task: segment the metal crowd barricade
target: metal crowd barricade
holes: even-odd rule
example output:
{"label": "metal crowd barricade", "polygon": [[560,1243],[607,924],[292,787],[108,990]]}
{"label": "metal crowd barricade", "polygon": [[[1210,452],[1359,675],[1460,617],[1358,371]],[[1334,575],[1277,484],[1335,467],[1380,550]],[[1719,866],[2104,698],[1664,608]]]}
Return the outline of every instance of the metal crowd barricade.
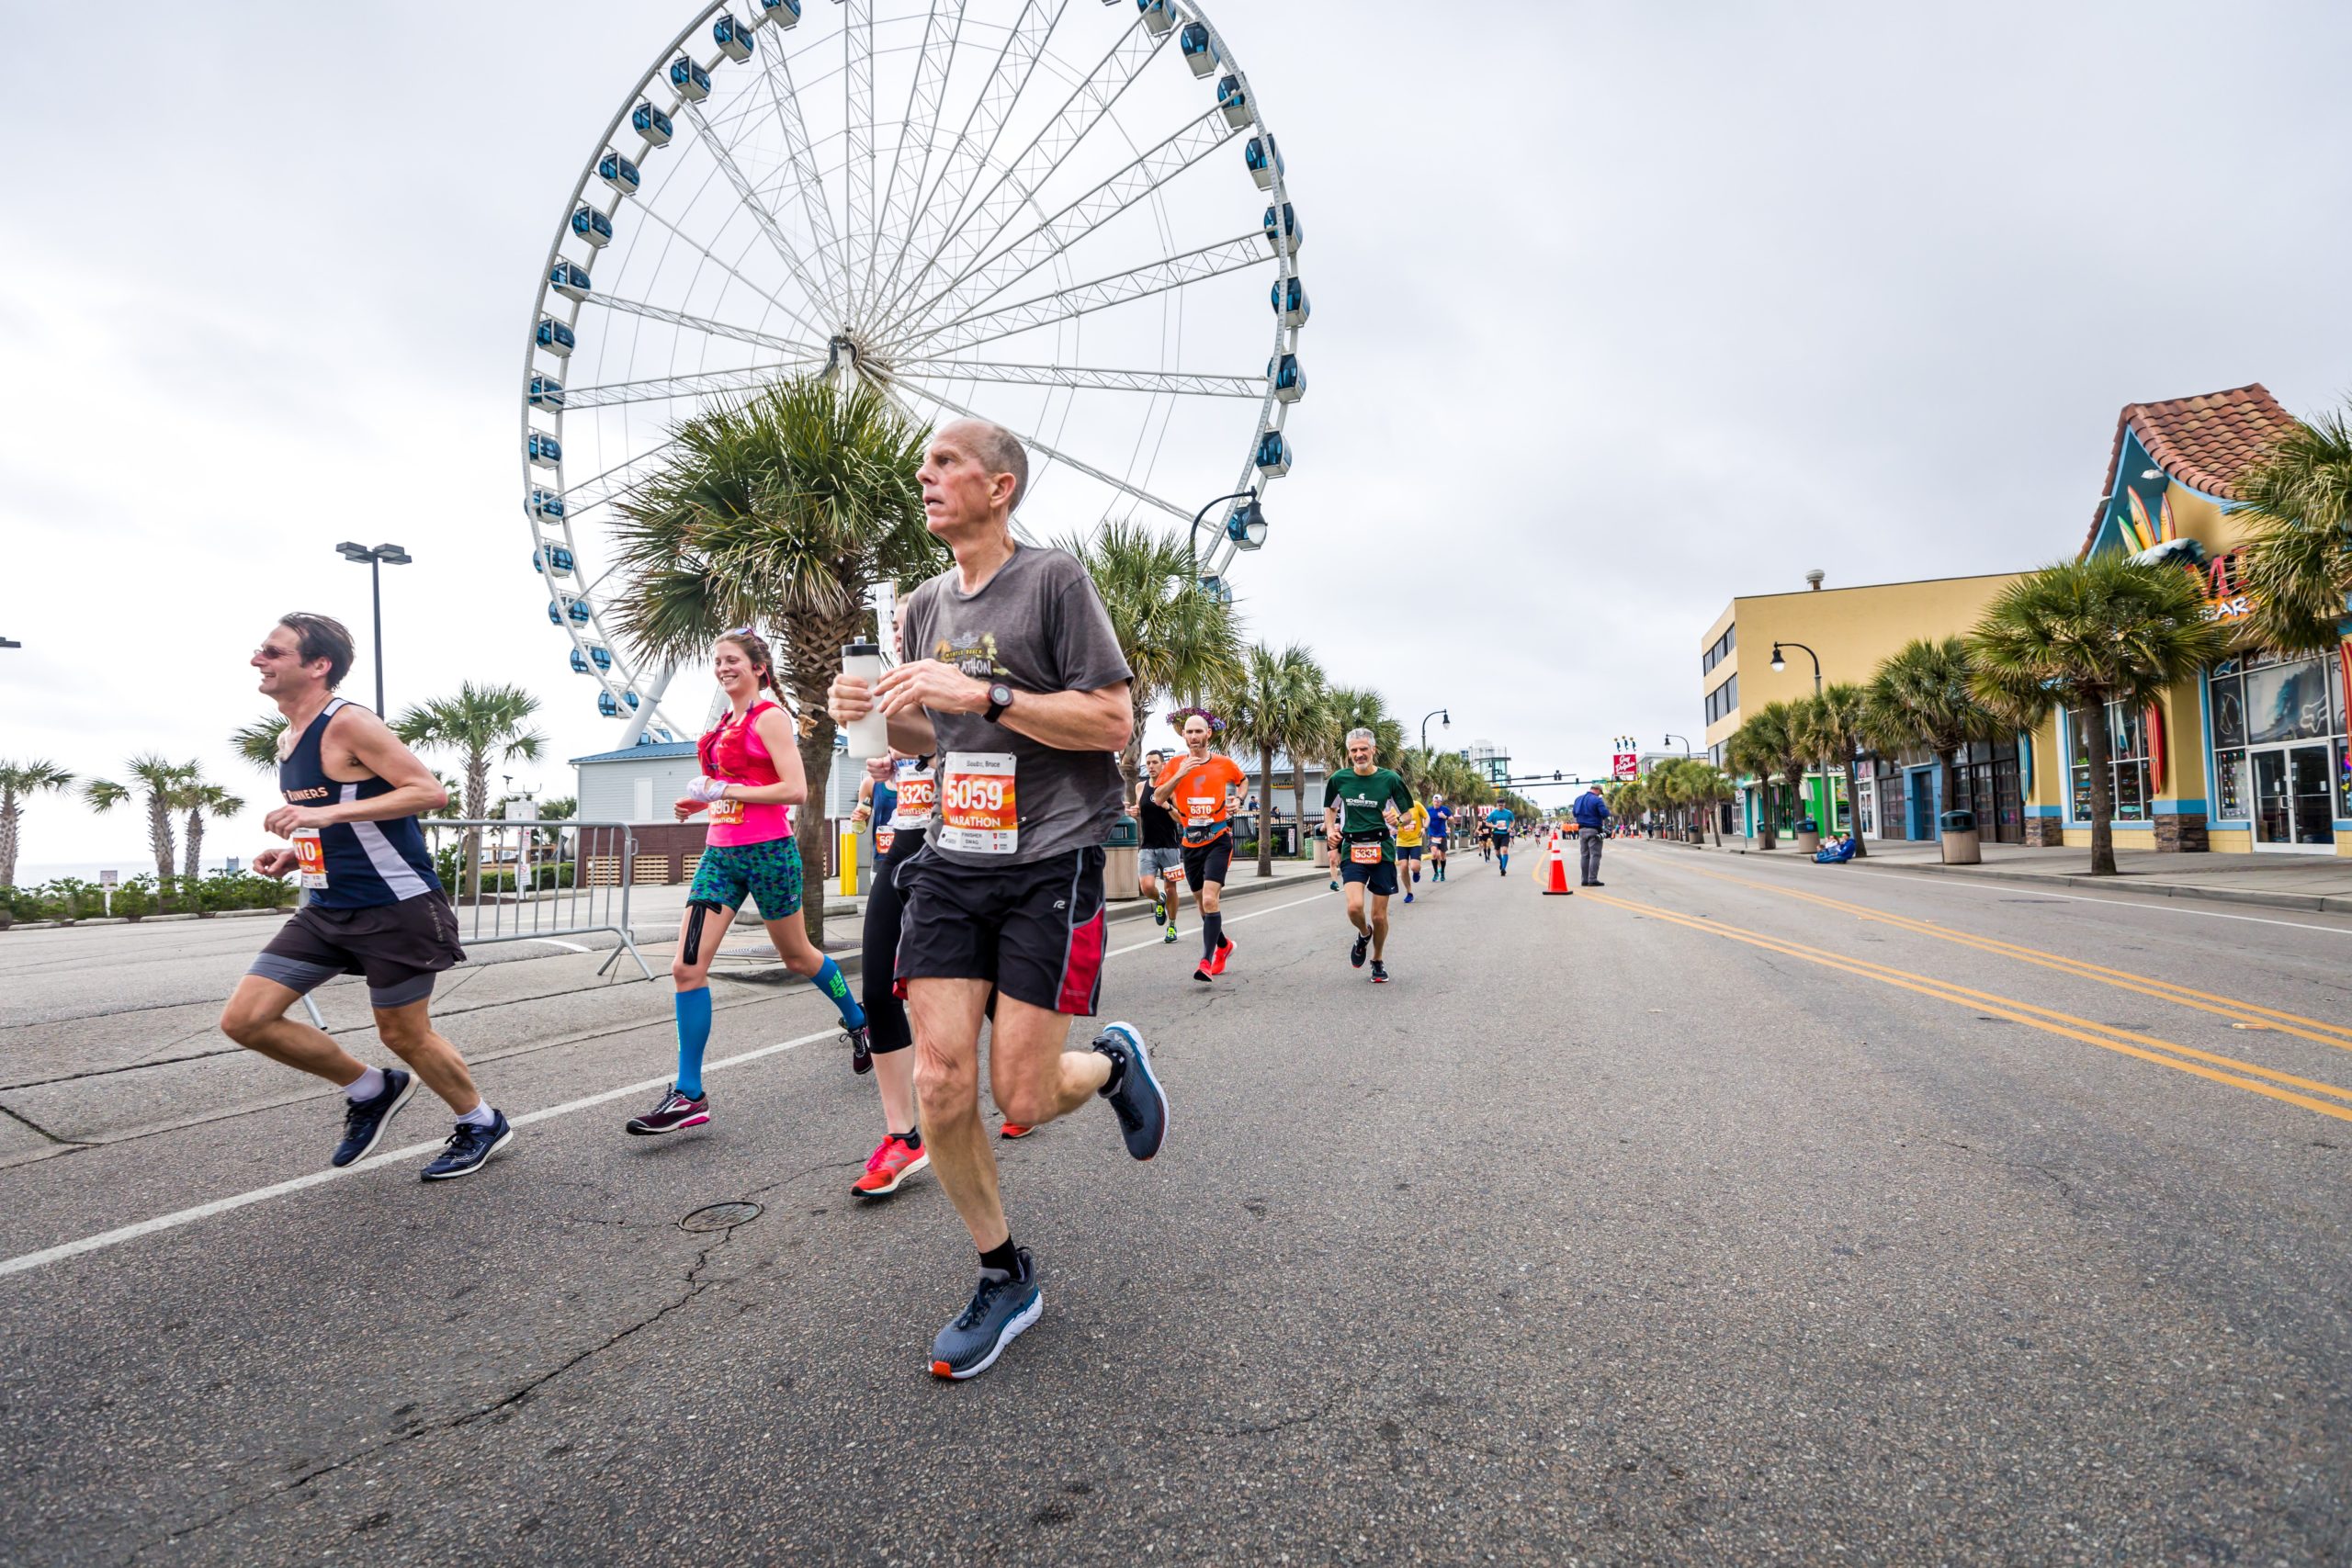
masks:
{"label": "metal crowd barricade", "polygon": [[580,936],[609,931],[618,945],[596,974],[603,976],[626,953],[649,981],[654,975],[634,945],[630,921],[630,891],[639,876],[635,835],[627,824],[556,819],[532,820],[424,818],[429,851],[458,918],[461,942],[469,947],[525,941],[561,942]]}

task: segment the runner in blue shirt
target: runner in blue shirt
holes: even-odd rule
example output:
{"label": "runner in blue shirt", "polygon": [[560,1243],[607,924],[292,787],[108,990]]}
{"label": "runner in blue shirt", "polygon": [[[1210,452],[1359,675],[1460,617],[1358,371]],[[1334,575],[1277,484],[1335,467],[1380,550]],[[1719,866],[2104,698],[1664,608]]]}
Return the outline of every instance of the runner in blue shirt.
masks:
{"label": "runner in blue shirt", "polygon": [[1508,807],[1498,806],[1487,812],[1487,818],[1498,861],[1499,874],[1508,876],[1508,853],[1512,833],[1514,815]]}
{"label": "runner in blue shirt", "polygon": [[1432,794],[1428,810],[1429,818],[1426,828],[1426,836],[1429,843],[1432,883],[1445,881],[1451,819],[1453,809],[1447,806],[1442,795]]}

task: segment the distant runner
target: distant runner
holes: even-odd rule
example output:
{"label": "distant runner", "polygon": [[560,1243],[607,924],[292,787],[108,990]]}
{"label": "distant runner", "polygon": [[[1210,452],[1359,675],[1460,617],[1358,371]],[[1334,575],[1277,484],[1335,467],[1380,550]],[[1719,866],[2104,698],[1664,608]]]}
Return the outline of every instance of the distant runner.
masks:
{"label": "distant runner", "polygon": [[808,799],[808,788],[789,715],[764,693],[774,690],[773,659],[765,640],[746,626],[718,637],[713,649],[713,672],[729,708],[697,744],[699,773],[673,808],[678,821],[707,812],[706,844],[685,904],[672,968],[678,1050],[674,1083],[652,1110],[627,1121],[624,1131],[638,1137],[663,1135],[707,1124],[712,1119],[702,1068],[713,1024],[708,970],[745,898],[753,899],[771,942],[787,970],[813,980],[836,1008],[856,1071],[870,1070],[867,1021],[836,962],[814,946],[802,918],[803,870],[787,808]]}
{"label": "distant runner", "polygon": [[1204,983],[1223,974],[1235,944],[1223,937],[1219,901],[1233,852],[1232,818],[1246,775],[1231,759],[1211,750],[1215,734],[1222,723],[1204,710],[1194,709],[1182,716],[1181,728],[1187,751],[1163,767],[1152,797],[1173,811],[1182,836],[1182,854],[1185,881],[1195,896],[1203,923],[1203,957],[1193,977]]}
{"label": "distant runner", "polygon": [[1429,811],[1428,838],[1432,884],[1445,881],[1450,831],[1453,814],[1442,795],[1432,793]]}
{"label": "distant runner", "polygon": [[[514,1140],[513,1127],[481,1096],[458,1051],[432,1027],[428,1005],[437,974],[464,960],[457,918],[433,869],[418,815],[445,806],[447,792],[376,714],[332,694],[354,660],[348,630],[329,616],[293,612],[279,620],[249,661],[287,722],[279,745],[278,781],[286,804],[267,814],[264,827],[294,847],[265,850],[254,857],[253,871],[275,878],[297,871],[309,897],[264,947],[232,993],[219,1024],[241,1046],[343,1088],[345,1134],[331,1156],[332,1167],[347,1167],[373,1153],[421,1079],[447,1104],[457,1122],[442,1153],[420,1172],[425,1181],[472,1174]],[[365,975],[379,1039],[413,1071],[365,1066],[321,1030],[285,1016],[298,999],[327,980],[342,974]]]}
{"label": "distant runner", "polygon": [[873,879],[864,909],[861,953],[877,956],[861,966],[861,999],[867,1024],[871,1059],[885,1118],[886,1134],[853,1187],[854,1195],[872,1199],[896,1193],[906,1179],[928,1168],[930,1156],[918,1124],[913,1079],[912,1032],[903,1003],[895,994],[893,964],[878,956],[895,953],[901,931],[903,903],[897,873],[920,852],[935,805],[936,786],[929,758],[908,757],[893,751],[866,762],[872,803],[870,814],[875,849]]}
{"label": "distant runner", "polygon": [[1400,775],[1374,764],[1374,739],[1371,729],[1351,729],[1344,739],[1351,765],[1327,780],[1323,825],[1346,886],[1347,914],[1359,933],[1350,952],[1350,964],[1361,968],[1370,948],[1372,981],[1387,983],[1384,954],[1388,926],[1387,901],[1397,886],[1393,829],[1402,812],[1411,809],[1414,799]]}
{"label": "distant runner", "polygon": [[1140,826],[1142,841],[1138,858],[1138,892],[1152,902],[1155,922],[1164,926],[1163,944],[1174,944],[1179,939],[1178,921],[1183,865],[1180,830],[1174,815],[1153,796],[1154,786],[1169,753],[1158,749],[1145,753],[1134,807]]}
{"label": "distant runner", "polygon": [[1487,824],[1498,862],[1499,874],[1507,876],[1509,851],[1513,830],[1514,813],[1498,804],[1487,812]]}
{"label": "distant runner", "polygon": [[1396,850],[1398,864],[1399,880],[1405,889],[1404,902],[1408,905],[1416,901],[1412,886],[1420,880],[1424,836],[1430,818],[1429,811],[1417,802],[1407,811],[1401,812],[1396,826]]}

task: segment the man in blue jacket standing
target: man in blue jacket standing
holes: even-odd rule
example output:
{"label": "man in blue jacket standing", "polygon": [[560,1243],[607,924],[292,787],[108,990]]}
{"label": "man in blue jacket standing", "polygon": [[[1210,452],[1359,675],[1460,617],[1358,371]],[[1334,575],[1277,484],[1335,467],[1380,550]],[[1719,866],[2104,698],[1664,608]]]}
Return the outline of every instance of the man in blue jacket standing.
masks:
{"label": "man in blue jacket standing", "polygon": [[1611,813],[1598,783],[1573,802],[1572,812],[1578,829],[1582,886],[1589,887],[1604,886],[1598,877],[1605,827]]}

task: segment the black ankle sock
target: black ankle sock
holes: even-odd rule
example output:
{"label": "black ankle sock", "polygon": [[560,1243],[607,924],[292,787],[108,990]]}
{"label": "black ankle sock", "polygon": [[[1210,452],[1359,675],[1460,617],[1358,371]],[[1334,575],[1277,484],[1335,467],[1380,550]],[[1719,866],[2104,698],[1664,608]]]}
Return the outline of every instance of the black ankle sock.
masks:
{"label": "black ankle sock", "polygon": [[899,1134],[909,1148],[918,1150],[922,1147],[922,1140],[920,1128]]}
{"label": "black ankle sock", "polygon": [[1202,916],[1204,942],[1204,960],[1214,957],[1222,943],[1222,923],[1221,913],[1206,913]]}
{"label": "black ankle sock", "polygon": [[1016,1247],[1010,1235],[995,1248],[980,1253],[981,1268],[991,1269],[1017,1278],[1022,1272]]}

